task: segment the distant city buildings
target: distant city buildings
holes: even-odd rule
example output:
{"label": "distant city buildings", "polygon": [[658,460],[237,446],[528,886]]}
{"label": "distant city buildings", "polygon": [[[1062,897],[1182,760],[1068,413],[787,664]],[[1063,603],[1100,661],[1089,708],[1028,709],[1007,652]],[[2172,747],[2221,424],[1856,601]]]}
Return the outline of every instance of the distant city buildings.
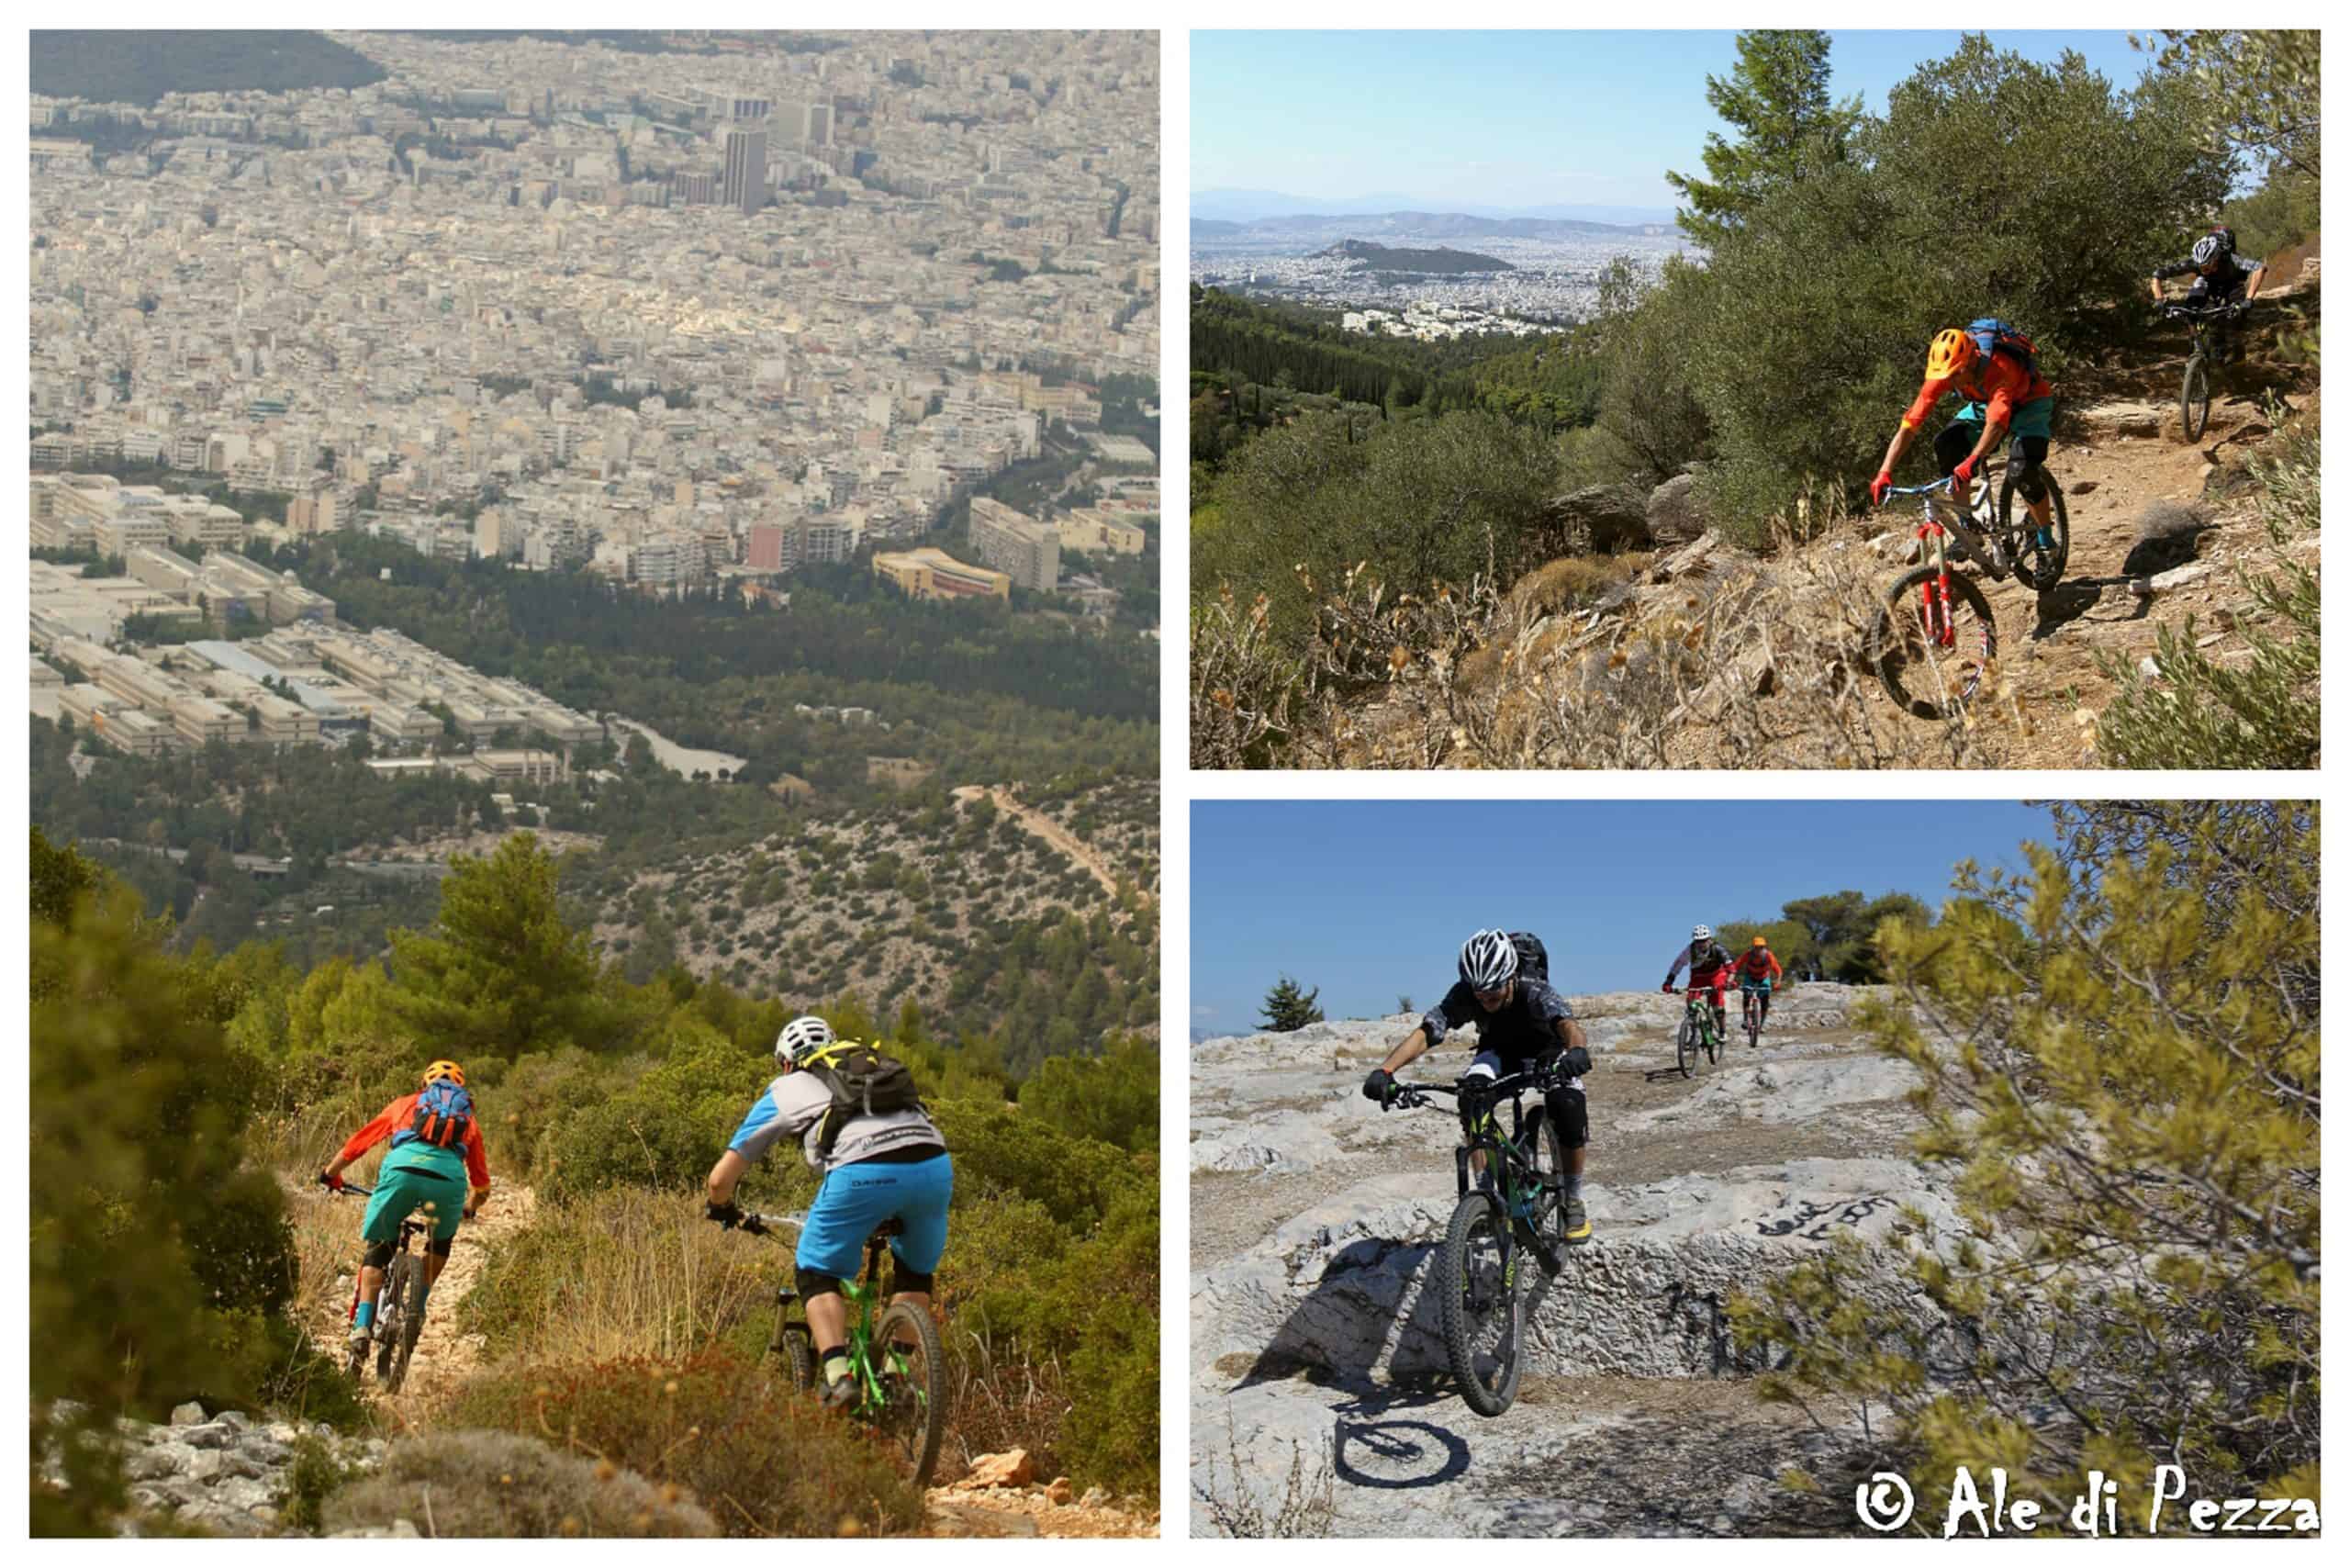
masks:
{"label": "distant city buildings", "polygon": [[969,566],[932,546],[907,552],[878,552],[871,560],[874,575],[890,581],[912,597],[918,599],[946,599],[987,597],[1008,599],[1012,578],[1004,572]]}
{"label": "distant city buildings", "polygon": [[974,497],[970,503],[969,534],[972,551],[987,565],[1007,574],[1014,584],[1034,592],[1051,593],[1058,586],[1059,535],[1058,530],[989,497]]}

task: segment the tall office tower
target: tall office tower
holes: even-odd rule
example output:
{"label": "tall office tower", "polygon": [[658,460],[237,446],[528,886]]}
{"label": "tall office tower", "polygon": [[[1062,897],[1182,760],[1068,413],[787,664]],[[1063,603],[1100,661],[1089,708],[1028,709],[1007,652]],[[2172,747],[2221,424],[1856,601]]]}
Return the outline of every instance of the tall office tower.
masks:
{"label": "tall office tower", "polygon": [[723,202],[739,207],[744,214],[755,214],[764,207],[767,197],[767,135],[764,120],[730,127],[724,135]]}

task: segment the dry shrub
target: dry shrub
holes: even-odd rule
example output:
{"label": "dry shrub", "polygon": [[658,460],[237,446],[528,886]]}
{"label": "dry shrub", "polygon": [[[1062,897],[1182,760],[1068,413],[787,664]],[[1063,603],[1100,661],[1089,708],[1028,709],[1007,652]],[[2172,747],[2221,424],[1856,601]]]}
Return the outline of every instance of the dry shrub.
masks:
{"label": "dry shrub", "polygon": [[442,1431],[393,1443],[379,1472],[327,1496],[320,1510],[328,1530],[389,1527],[405,1518],[423,1535],[443,1538],[646,1537],[712,1537],[721,1533],[711,1516],[675,1484],[656,1484],[627,1468],[554,1450],[525,1437],[495,1431]]}
{"label": "dry shrub", "polygon": [[691,1491],[728,1536],[802,1536],[905,1533],[923,1521],[923,1502],[876,1435],[790,1390],[778,1367],[728,1351],[711,1350],[676,1360],[632,1357],[585,1365],[511,1368],[474,1379],[457,1395],[452,1417],[463,1423],[535,1436],[576,1454],[590,1456]]}
{"label": "dry shrub", "polygon": [[565,1363],[606,1361],[625,1356],[679,1357],[727,1336],[745,1347],[765,1341],[776,1285],[789,1270],[789,1252],[711,1225],[688,1200],[618,1188],[539,1207],[533,1225],[494,1244],[477,1282],[459,1308],[464,1329],[485,1334],[491,1352],[530,1361]]}
{"label": "dry shrub", "polygon": [[942,1484],[957,1479],[979,1455],[1026,1449],[1044,1475],[1065,1473],[1069,1467],[1059,1451],[1072,1403],[1058,1360],[1049,1358],[1040,1363],[1015,1353],[1005,1353],[991,1336],[965,1330],[949,1335],[947,1356],[954,1414],[935,1480]]}
{"label": "dry shrub", "polygon": [[1190,642],[1190,757],[1195,769],[1234,769],[1274,766],[1278,749],[1289,739],[1295,714],[1312,703],[1313,689],[1310,666],[1285,654],[1271,633],[1270,600],[1261,594],[1244,608],[1227,587],[1193,603]]}

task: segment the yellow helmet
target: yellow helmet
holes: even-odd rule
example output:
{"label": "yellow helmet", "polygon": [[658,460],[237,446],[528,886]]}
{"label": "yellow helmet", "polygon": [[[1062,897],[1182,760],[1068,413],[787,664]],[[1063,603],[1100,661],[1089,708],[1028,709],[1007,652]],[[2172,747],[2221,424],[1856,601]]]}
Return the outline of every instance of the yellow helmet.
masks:
{"label": "yellow helmet", "polygon": [[1952,328],[1939,332],[1931,342],[1927,364],[1927,375],[1930,380],[1940,380],[1964,370],[1973,363],[1979,351],[1974,340],[1963,329]]}
{"label": "yellow helmet", "polygon": [[453,1061],[443,1059],[433,1062],[421,1074],[421,1082],[425,1084],[446,1078],[461,1088],[465,1087],[465,1079],[464,1071],[460,1065]]}

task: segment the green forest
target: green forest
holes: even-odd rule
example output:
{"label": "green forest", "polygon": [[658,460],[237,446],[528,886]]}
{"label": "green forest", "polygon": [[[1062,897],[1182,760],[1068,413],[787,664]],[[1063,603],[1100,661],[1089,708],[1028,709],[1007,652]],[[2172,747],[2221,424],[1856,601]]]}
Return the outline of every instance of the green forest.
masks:
{"label": "green forest", "polygon": [[31,92],[40,95],[151,106],[169,93],[281,92],[366,86],[386,80],[387,72],[364,56],[314,31],[126,29],[122,30],[34,29],[29,35]]}
{"label": "green forest", "polygon": [[[855,1456],[869,1450],[805,1406],[787,1411],[767,1356],[772,1282],[787,1266],[703,1224],[694,1190],[767,1080],[785,1005],[673,973],[632,985],[562,917],[555,862],[526,834],[455,866],[431,924],[396,934],[388,961],[297,966],[273,945],[173,951],[171,924],[92,861],[34,829],[31,840],[31,1302],[35,1533],[104,1533],[131,1505],[113,1417],[157,1418],[185,1399],[364,1430],[379,1418],[311,1337],[319,1271],[355,1246],[356,1215],[288,1199],[347,1134],[413,1084],[425,1059],[461,1059],[482,1111],[494,1185],[536,1190],[536,1219],[492,1249],[483,1282],[452,1310],[490,1350],[456,1400],[466,1424],[542,1438],[532,1388],[581,1401],[664,1381],[716,1433],[757,1417],[759,1462],[730,1471],[724,1452],[677,1442],[641,1398],[621,1404],[603,1448],[648,1477],[696,1492],[730,1534],[829,1534],[866,1491],[893,1532],[920,1521],[921,1501]],[[1158,1462],[1157,1052],[1129,1038],[1014,1076],[988,1042],[945,1044],[911,1008],[888,1020],[843,997],[822,1009],[844,1036],[878,1039],[909,1062],[957,1159],[956,1209],[939,1289],[958,1382],[957,1417],[983,1442],[1021,1443],[1080,1483],[1155,1495]],[[752,1174],[744,1201],[770,1210],[806,1204],[814,1179],[796,1159],[777,1158]],[[645,1249],[698,1260],[660,1275],[655,1301],[612,1288]]]}

